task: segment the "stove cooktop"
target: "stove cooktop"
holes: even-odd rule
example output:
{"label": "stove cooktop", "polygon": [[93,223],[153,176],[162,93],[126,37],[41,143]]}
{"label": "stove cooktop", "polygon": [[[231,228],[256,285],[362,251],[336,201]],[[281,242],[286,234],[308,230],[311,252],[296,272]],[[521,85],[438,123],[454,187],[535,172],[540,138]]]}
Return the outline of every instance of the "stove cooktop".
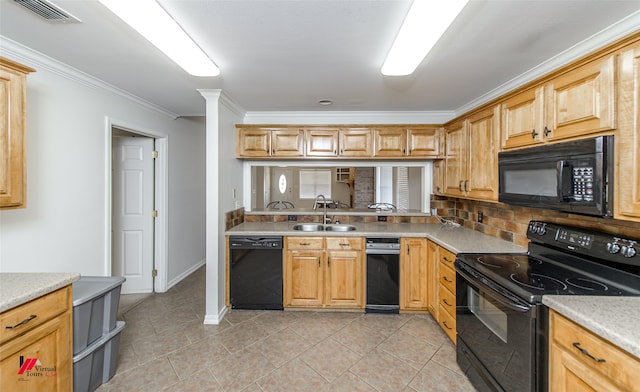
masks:
{"label": "stove cooktop", "polygon": [[552,294],[563,295],[636,296],[640,296],[640,276],[618,270],[577,257],[552,252],[546,255],[514,254],[458,254],[458,260],[492,281],[530,303],[540,303],[542,295]]}

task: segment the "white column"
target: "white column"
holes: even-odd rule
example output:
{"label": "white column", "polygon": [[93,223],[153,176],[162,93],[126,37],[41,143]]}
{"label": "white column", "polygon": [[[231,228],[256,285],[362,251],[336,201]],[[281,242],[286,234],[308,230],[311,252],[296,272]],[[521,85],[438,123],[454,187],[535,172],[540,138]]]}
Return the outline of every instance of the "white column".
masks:
{"label": "white column", "polygon": [[219,260],[219,227],[220,223],[219,196],[219,174],[218,170],[219,148],[219,102],[222,91],[218,89],[198,90],[206,100],[206,239],[206,307],[204,324],[219,324],[225,313],[224,298],[220,298],[220,287],[224,285],[225,276],[221,276],[219,263],[224,263],[224,260]]}

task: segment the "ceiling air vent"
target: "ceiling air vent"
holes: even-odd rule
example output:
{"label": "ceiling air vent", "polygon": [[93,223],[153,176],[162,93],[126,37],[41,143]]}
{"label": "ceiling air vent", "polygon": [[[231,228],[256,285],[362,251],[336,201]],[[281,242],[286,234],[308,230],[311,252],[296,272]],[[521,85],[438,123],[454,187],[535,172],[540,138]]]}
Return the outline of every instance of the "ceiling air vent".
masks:
{"label": "ceiling air vent", "polygon": [[15,2],[40,16],[45,19],[52,22],[66,23],[71,22],[80,22],[82,21],[49,1],[45,0],[14,0]]}

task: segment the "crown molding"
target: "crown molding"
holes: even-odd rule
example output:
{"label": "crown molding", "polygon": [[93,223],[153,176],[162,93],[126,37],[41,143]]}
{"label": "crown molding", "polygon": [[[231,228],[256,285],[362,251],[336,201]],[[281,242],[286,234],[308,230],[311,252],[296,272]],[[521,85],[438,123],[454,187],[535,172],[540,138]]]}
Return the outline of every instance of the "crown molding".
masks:
{"label": "crown molding", "polygon": [[456,116],[460,116],[528,83],[578,59],[606,46],[637,31],[640,24],[640,11],[636,11],[625,18],[597,33],[543,62],[537,66],[514,78],[462,106],[455,110]]}
{"label": "crown molding", "polygon": [[4,36],[0,35],[0,55],[7,57],[28,65],[34,68],[47,71],[93,89],[103,90],[133,102],[139,105],[175,120],[181,116],[175,113],[141,98],[126,91],[61,62],[39,52]]}
{"label": "crown molding", "polygon": [[333,124],[442,124],[454,118],[456,114],[454,111],[265,111],[263,112],[257,111],[255,112],[247,112],[244,117],[244,124],[324,124],[328,125]]}

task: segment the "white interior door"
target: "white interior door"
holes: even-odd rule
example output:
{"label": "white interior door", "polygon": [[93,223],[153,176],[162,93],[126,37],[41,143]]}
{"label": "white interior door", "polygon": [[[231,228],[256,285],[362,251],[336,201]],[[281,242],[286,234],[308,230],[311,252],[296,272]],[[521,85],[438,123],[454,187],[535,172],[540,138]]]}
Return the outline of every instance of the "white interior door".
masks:
{"label": "white interior door", "polygon": [[270,191],[271,201],[284,201],[294,203],[294,200],[292,192],[293,183],[292,178],[292,169],[284,167],[274,167],[271,171]]}
{"label": "white interior door", "polygon": [[154,207],[154,163],[152,154],[154,146],[154,139],[147,137],[113,136],[113,163],[112,188],[113,192],[112,221],[113,234],[112,239],[112,272],[114,276],[124,276],[126,280],[122,287],[122,293],[147,293],[153,291],[153,279],[152,272],[154,265],[154,219],[152,215]]}

